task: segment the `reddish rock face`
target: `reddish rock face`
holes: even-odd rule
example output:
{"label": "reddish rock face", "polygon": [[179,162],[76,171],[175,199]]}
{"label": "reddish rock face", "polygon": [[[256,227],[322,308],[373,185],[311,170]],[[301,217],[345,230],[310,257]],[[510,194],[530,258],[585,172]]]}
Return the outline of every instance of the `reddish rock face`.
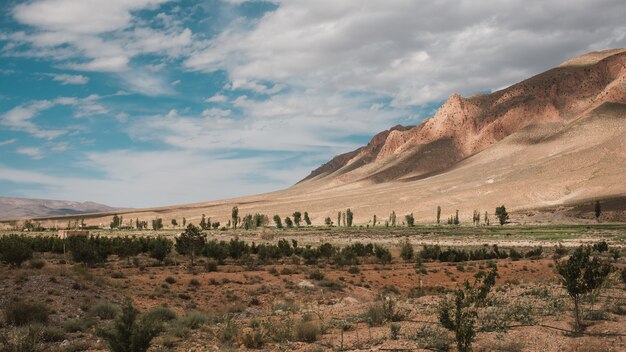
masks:
{"label": "reddish rock face", "polygon": [[507,88],[490,94],[480,94],[466,99],[456,93],[452,94],[431,119],[427,119],[418,126],[396,126],[375,136],[368,145],[338,156],[314,171],[302,181],[325,178],[329,181],[344,183],[359,181],[379,182],[424,176],[442,170],[467,157],[482,151],[514,133],[528,127],[552,123],[567,124],[606,103],[626,103],[626,49],[590,53],[570,60],[557,67]]}

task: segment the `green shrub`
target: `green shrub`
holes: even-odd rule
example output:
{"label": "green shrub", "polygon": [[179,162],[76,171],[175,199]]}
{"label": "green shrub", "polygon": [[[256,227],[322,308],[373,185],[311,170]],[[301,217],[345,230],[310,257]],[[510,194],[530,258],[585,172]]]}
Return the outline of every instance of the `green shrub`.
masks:
{"label": "green shrub", "polygon": [[87,317],[80,319],[72,319],[68,320],[63,323],[63,328],[66,332],[70,333],[77,332],[84,332],[88,330],[92,327],[97,323],[96,319],[92,317]]}
{"label": "green shrub", "polygon": [[150,346],[152,339],[158,335],[162,329],[161,324],[143,320],[137,320],[138,312],[133,306],[129,299],[123,307],[120,315],[115,321],[112,327],[108,329],[99,331],[106,340],[111,352],[146,352]]}
{"label": "green shrub", "polygon": [[30,326],[38,330],[41,341],[46,342],[60,342],[66,339],[64,330],[56,326],[49,326],[39,325],[35,324]]}
{"label": "green shrub", "polygon": [[249,331],[244,334],[243,339],[243,343],[246,348],[251,349],[258,349],[262,348],[265,342],[262,334],[260,330],[258,328],[251,331]]}
{"label": "green shrub", "polygon": [[176,313],[172,310],[164,306],[158,306],[148,311],[142,315],[142,319],[150,321],[159,322],[167,322],[175,320],[177,317]]}
{"label": "green shrub", "polygon": [[400,242],[400,256],[403,260],[408,262],[409,261],[414,258],[414,249],[410,242],[409,242],[408,238],[407,238]]}
{"label": "green shrub", "polygon": [[222,330],[219,335],[219,339],[222,343],[233,342],[236,338],[238,334],[238,330],[236,325],[232,320],[228,319],[226,322],[226,324]]}
{"label": "green shrub", "polygon": [[46,324],[48,321],[50,313],[49,309],[45,304],[41,303],[21,301],[16,301],[8,304],[8,305],[5,309],[5,321],[9,324],[17,326],[21,326],[33,323],[37,323]]}
{"label": "green shrub", "polygon": [[396,324],[391,324],[390,327],[390,339],[393,340],[397,340],[399,336],[400,330],[401,329],[400,325]]}
{"label": "green shrub", "polygon": [[358,274],[360,271],[360,269],[356,266],[351,266],[350,268],[349,266],[348,273],[355,275],[353,274]]}
{"label": "green shrub", "polygon": [[368,325],[373,326],[380,326],[388,322],[395,322],[404,320],[404,315],[396,309],[396,303],[392,298],[386,297],[385,299],[375,302],[369,306],[363,317],[363,319]]}
{"label": "green shrub", "polygon": [[115,318],[119,312],[118,307],[108,302],[98,302],[90,309],[90,313],[92,316],[96,316],[104,320],[111,320]]}
{"label": "green shrub", "polygon": [[206,313],[198,311],[191,311],[184,316],[181,320],[181,323],[191,329],[196,329],[203,325],[204,325],[210,322],[210,317]]}
{"label": "green shrub", "polygon": [[22,263],[32,258],[34,253],[24,238],[14,235],[3,237],[0,243],[0,261],[4,262],[8,264],[20,267]]}
{"label": "green shrub", "polygon": [[315,280],[323,280],[325,276],[325,274],[319,270],[314,270],[310,272],[307,277],[310,279]]}
{"label": "green shrub", "polygon": [[45,260],[36,258],[37,259],[31,259],[29,262],[29,266],[34,269],[42,269],[45,265],[46,264]]}
{"label": "green shrub", "polygon": [[214,272],[218,271],[218,264],[215,260],[211,259],[209,259],[206,264],[206,268],[207,272]]}
{"label": "green shrub", "polygon": [[165,282],[169,284],[173,284],[177,282],[178,281],[174,278],[170,276],[169,276],[165,278]]}
{"label": "green shrub", "polygon": [[10,331],[5,329],[0,334],[0,352],[36,352],[43,351],[41,344],[41,334],[40,330],[31,326],[30,326]]}
{"label": "green shrub", "polygon": [[200,286],[200,282],[196,279],[194,278],[190,280],[189,285],[189,286],[193,287],[197,287]]}

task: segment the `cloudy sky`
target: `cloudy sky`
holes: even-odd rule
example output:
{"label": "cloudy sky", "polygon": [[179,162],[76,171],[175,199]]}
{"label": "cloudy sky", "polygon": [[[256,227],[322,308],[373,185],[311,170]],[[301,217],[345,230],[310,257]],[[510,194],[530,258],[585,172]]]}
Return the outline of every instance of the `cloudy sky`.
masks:
{"label": "cloudy sky", "polygon": [[626,46],[626,7],[623,0],[529,1],[307,0],[269,1],[219,0],[45,0],[23,1],[3,0],[0,9],[0,196],[96,201],[115,206],[143,207],[210,200],[274,190],[292,185],[330,157],[362,145],[378,132],[397,124],[416,124],[429,115],[454,91],[466,95],[497,90],[554,66],[568,58],[587,51]]}

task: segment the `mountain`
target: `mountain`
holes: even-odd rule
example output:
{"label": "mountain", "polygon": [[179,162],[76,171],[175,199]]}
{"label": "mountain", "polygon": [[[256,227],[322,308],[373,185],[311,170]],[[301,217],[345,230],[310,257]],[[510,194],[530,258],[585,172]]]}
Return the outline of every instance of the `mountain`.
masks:
{"label": "mountain", "polygon": [[0,197],[0,219],[8,219],[57,216],[104,212],[116,210],[115,208],[92,202],[79,202],[56,200],[31,199],[21,198]]}
{"label": "mountain", "polygon": [[[593,202],[603,200],[603,218],[626,221],[626,83],[626,48],[590,53],[571,59],[552,69],[496,92],[466,97],[453,93],[434,115],[416,126],[396,126],[375,136],[366,146],[338,156],[316,169],[307,177],[292,187],[269,193],[224,200],[157,208],[118,211],[126,218],[137,218],[148,221],[160,216],[167,225],[172,218],[197,223],[203,214],[223,223],[229,221],[231,208],[237,204],[241,215],[256,212],[285,217],[296,211],[307,211],[314,224],[322,224],[327,216],[336,222],[337,212],[352,209],[356,225],[370,224],[374,214],[383,221],[394,210],[402,220],[405,214],[412,213],[417,221],[433,223],[438,205],[442,207],[442,220],[458,211],[462,223],[471,222],[474,210],[491,213],[492,222],[495,207],[505,204],[515,222],[564,222],[593,221]],[[105,224],[110,222],[111,212],[85,216],[87,224]]]}
{"label": "mountain", "polygon": [[358,181],[378,183],[387,181],[413,179],[429,176],[446,170],[465,158],[483,151],[509,136],[530,127],[545,126],[559,126],[565,128],[577,120],[592,115],[594,111],[609,103],[626,104],[625,73],[626,49],[617,49],[603,52],[594,52],[569,60],[558,67],[491,94],[481,94],[465,98],[456,93],[452,94],[433,117],[414,127],[396,126],[375,136],[369,144],[352,152],[340,155],[315,170],[301,182],[324,179],[328,182],[345,183]]}

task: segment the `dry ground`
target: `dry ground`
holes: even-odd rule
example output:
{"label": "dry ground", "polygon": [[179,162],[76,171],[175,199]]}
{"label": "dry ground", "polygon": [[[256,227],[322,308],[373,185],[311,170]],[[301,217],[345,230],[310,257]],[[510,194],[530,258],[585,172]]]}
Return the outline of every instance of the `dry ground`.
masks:
{"label": "dry ground", "polygon": [[[472,261],[456,263],[402,261],[398,256],[397,242],[406,235],[408,230],[401,229],[373,232],[365,230],[339,231],[318,230],[239,232],[238,237],[250,242],[275,241],[282,238],[295,239],[304,244],[326,241],[342,244],[358,241],[383,243],[393,252],[394,261],[384,266],[371,257],[353,269],[322,262],[315,265],[304,265],[302,261],[288,258],[266,265],[228,261],[215,272],[206,272],[206,259],[200,259],[195,267],[190,269],[188,259],[173,253],[164,267],[141,254],[133,264],[111,257],[103,267],[85,268],[66,261],[62,255],[47,254],[37,255],[47,262],[42,269],[0,267],[0,304],[4,309],[17,298],[45,302],[52,310],[51,323],[62,327],[64,336],[60,341],[47,343],[45,351],[106,351],[106,343],[96,335],[96,329],[106,326],[111,321],[93,317],[93,307],[101,301],[119,305],[129,296],[142,313],[159,306],[167,306],[179,315],[153,343],[150,351],[192,351],[247,350],[244,336],[258,331],[263,341],[261,349],[278,351],[293,350],[303,351],[436,350],[446,345],[454,351],[453,336],[438,324],[436,307],[445,295],[480,270],[487,270],[495,264],[500,276],[491,297],[492,306],[482,309],[478,321],[480,326],[493,326],[491,330],[479,332],[475,345],[476,351],[626,351],[626,288],[615,273],[595,301],[585,303],[586,325],[585,334],[578,336],[571,333],[573,321],[570,301],[555,272],[551,248],[558,242],[572,245],[606,239],[611,247],[621,249],[622,257],[613,263],[618,267],[625,266],[623,228],[580,229],[577,236],[574,230],[552,229],[543,233],[541,228],[509,229],[509,234],[496,232],[480,239],[477,229],[461,229],[439,233],[431,229],[417,231],[409,237],[419,251],[419,243],[461,244],[465,241],[471,245],[500,243],[501,247],[515,246],[519,251],[541,244],[545,251],[539,259]],[[380,303],[382,299],[395,301],[395,310],[403,317],[398,321],[369,327],[366,313],[372,306]],[[302,329],[303,316],[321,331],[313,342],[299,342],[297,337],[284,337],[287,330]],[[222,239],[233,238],[233,233],[217,232],[210,235]],[[398,339],[392,339],[391,325],[399,326]],[[197,327],[190,323],[193,314],[202,316]],[[498,322],[516,327],[496,329]],[[323,278],[310,276],[315,271],[323,272]]]}

